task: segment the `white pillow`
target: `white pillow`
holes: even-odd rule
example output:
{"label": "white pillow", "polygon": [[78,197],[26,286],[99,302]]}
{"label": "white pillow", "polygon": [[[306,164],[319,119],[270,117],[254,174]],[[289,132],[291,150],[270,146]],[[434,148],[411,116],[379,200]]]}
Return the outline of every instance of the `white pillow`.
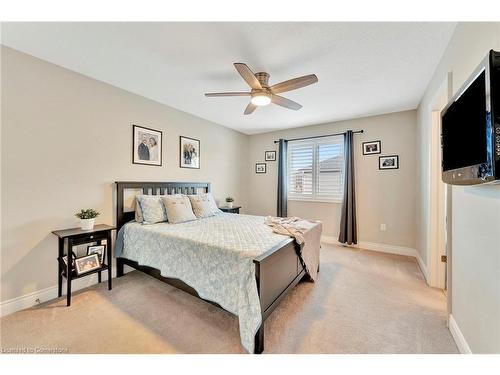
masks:
{"label": "white pillow", "polygon": [[[161,196],[155,195],[139,195],[135,197],[140,207],[140,211],[142,214],[142,224],[154,224],[159,222],[163,222],[167,221],[167,216],[165,208],[162,203]],[[137,209],[136,211],[136,219],[140,214]]]}
{"label": "white pillow", "polygon": [[162,200],[167,212],[168,220],[171,223],[180,223],[188,221],[196,220],[196,217],[193,212],[190,200],[186,195],[179,194],[170,195],[162,196]]}
{"label": "white pillow", "polygon": [[199,218],[203,218],[213,216],[222,212],[217,206],[213,197],[211,193],[204,193],[206,194],[189,195],[189,199],[190,199],[194,214]]}

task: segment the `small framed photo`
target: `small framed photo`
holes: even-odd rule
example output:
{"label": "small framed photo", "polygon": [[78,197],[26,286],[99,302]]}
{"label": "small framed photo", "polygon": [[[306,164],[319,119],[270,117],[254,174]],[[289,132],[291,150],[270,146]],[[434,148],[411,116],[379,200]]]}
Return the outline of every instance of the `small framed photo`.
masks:
{"label": "small framed photo", "polygon": [[158,166],[162,166],[162,132],[160,131],[144,127],[133,125],[133,164],[140,164]]}
{"label": "small framed photo", "polygon": [[189,137],[180,136],[180,167],[185,168],[200,169],[200,141]]}
{"label": "small framed photo", "polygon": [[78,275],[92,271],[100,268],[102,266],[99,262],[99,258],[97,254],[90,254],[92,255],[87,255],[76,259],[75,262],[75,268]]}
{"label": "small framed photo", "polygon": [[380,156],[379,159],[379,170],[394,169],[398,169],[399,167],[399,156],[397,155],[391,155],[389,156]]}
{"label": "small framed photo", "polygon": [[266,163],[256,163],[255,168],[255,173],[260,174],[265,174],[267,170],[266,165],[267,167]]}
{"label": "small framed photo", "polygon": [[363,142],[362,146],[363,150],[363,155],[380,154],[381,152],[381,141],[373,141],[369,142]]}
{"label": "small framed photo", "polygon": [[87,255],[96,254],[98,255],[100,264],[102,265],[104,263],[106,250],[106,245],[93,245],[87,247]]}
{"label": "small framed photo", "polygon": [[[72,267],[70,268],[74,268],[75,266],[75,260],[77,257],[77,256],[73,251],[72,254]],[[64,265],[67,269],[68,263],[68,259],[67,255],[66,255],[61,258],[64,263]]]}
{"label": "small framed photo", "polygon": [[265,161],[276,161],[276,151],[265,151]]}

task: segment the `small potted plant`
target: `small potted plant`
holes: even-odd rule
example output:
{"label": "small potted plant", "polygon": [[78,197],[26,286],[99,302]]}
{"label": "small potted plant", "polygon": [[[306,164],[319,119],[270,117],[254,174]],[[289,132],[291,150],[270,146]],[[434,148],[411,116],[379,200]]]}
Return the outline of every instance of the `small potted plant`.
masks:
{"label": "small potted plant", "polygon": [[97,211],[93,209],[82,209],[81,211],[75,214],[76,217],[80,219],[80,225],[82,230],[92,230],[94,226],[95,218],[101,214]]}
{"label": "small potted plant", "polygon": [[227,207],[229,208],[233,208],[233,204],[234,200],[232,197],[227,197],[226,199]]}

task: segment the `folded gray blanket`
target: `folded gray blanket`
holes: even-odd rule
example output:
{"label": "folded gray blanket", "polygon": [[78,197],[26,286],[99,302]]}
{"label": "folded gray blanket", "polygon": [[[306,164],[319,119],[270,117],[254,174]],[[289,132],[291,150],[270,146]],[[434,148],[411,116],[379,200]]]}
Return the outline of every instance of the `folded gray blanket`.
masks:
{"label": "folded gray blanket", "polygon": [[267,216],[265,220],[265,224],[271,227],[275,233],[286,235],[295,238],[296,242],[301,246],[301,250],[298,255],[304,268],[313,281],[316,279],[319,265],[319,253],[322,229],[322,223],[319,221],[311,221],[295,217],[284,218]]}

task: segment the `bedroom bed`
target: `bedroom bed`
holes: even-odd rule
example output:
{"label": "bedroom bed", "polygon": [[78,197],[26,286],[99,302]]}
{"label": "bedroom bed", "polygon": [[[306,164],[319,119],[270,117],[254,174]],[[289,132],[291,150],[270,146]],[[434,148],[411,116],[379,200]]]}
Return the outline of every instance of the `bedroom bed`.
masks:
{"label": "bedroom bed", "polygon": [[223,213],[214,216],[177,224],[161,223],[150,225],[144,225],[134,222],[135,212],[125,209],[124,201],[127,190],[138,191],[145,195],[197,194],[210,192],[210,183],[160,182],[116,182],[117,192],[117,226],[122,244],[116,247],[117,277],[123,276],[125,264],[150,275],[236,315],[239,319],[241,341],[247,352],[262,353],[264,349],[264,322],[287,294],[307,273],[298,256],[302,249],[293,238],[275,233],[263,222],[264,217]]}

